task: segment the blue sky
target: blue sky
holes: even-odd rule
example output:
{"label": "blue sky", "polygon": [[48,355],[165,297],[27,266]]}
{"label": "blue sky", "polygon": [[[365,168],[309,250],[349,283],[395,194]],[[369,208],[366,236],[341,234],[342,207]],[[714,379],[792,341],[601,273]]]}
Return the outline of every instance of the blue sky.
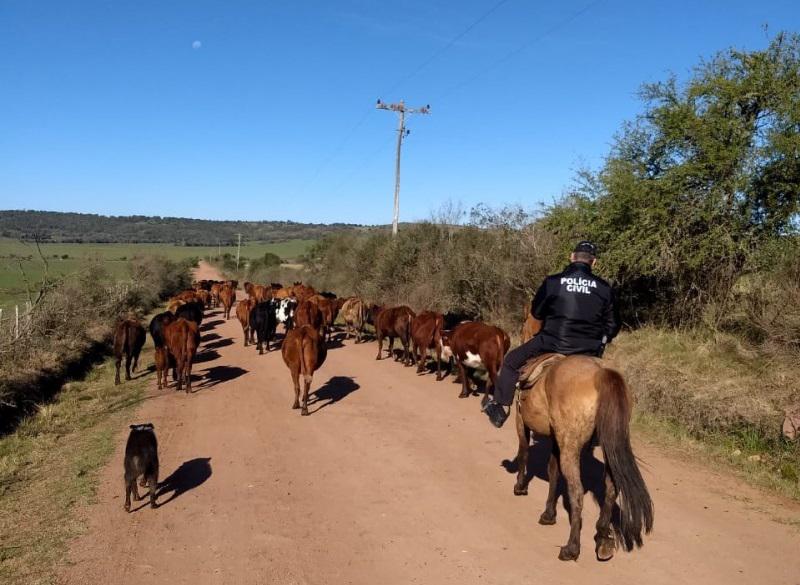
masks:
{"label": "blue sky", "polygon": [[[579,166],[598,166],[620,124],[639,112],[638,86],[674,74],[684,78],[699,59],[727,47],[761,49],[768,41],[763,29],[800,31],[800,12],[796,0],[659,2],[623,0],[536,2],[523,0],[397,1],[390,3],[361,0],[316,2],[210,1],[65,2],[0,0],[0,207],[226,219],[285,219],[320,222],[388,223],[391,219],[396,118],[392,113],[375,110],[375,99],[432,106],[432,115],[412,117],[403,152],[401,220],[424,219],[448,199],[464,205],[518,203],[531,208],[559,197]],[[451,40],[493,8],[491,13],[455,43]]]}

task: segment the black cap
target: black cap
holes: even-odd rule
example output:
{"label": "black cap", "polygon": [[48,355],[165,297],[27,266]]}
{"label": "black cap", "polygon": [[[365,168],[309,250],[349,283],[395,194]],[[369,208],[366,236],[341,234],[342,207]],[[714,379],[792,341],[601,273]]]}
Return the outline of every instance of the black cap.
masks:
{"label": "black cap", "polygon": [[576,246],[573,251],[575,253],[586,253],[596,257],[597,254],[596,246],[592,242],[588,241],[580,241]]}

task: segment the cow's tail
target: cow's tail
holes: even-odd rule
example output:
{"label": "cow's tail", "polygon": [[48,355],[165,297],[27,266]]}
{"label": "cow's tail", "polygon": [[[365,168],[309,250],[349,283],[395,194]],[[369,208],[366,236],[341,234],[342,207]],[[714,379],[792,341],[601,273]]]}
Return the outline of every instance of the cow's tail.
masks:
{"label": "cow's tail", "polygon": [[642,546],[642,531],[648,533],[652,530],[654,515],[653,504],[631,448],[629,430],[631,407],[628,390],[621,374],[613,369],[601,368],[595,375],[594,382],[599,394],[596,418],[596,427],[598,439],[603,451],[605,461],[618,492],[620,513],[620,533],[625,550]]}

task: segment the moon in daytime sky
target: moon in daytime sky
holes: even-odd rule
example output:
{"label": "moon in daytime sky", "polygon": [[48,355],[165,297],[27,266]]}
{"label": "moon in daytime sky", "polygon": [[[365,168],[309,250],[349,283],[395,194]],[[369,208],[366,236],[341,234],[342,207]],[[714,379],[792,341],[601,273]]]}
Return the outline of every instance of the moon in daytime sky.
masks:
{"label": "moon in daytime sky", "polygon": [[192,44],[192,48],[195,50],[197,50],[201,48],[202,44],[199,40],[195,40]]}

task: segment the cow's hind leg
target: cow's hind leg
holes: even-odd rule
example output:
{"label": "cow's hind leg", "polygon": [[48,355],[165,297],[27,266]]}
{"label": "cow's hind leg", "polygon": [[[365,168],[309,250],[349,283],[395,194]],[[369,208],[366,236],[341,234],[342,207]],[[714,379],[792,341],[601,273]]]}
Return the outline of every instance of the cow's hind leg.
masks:
{"label": "cow's hind leg", "polygon": [[131,479],[126,475],[124,479],[125,496],[124,509],[130,513],[131,503],[132,484],[136,485],[135,484],[136,478]]}
{"label": "cow's hind leg", "polygon": [[595,538],[597,559],[603,561],[609,560],[614,556],[616,548],[616,542],[611,527],[611,520],[613,509],[617,495],[616,487],[610,474],[607,465],[604,473],[605,489],[605,495],[599,519],[596,525],[596,533]]}
{"label": "cow's hind leg", "polygon": [[115,368],[116,366],[115,385],[119,385],[121,383],[120,376],[120,371],[122,359],[122,355],[116,357]]}
{"label": "cow's hind leg", "polygon": [[295,399],[293,404],[292,409],[299,409],[300,407],[299,399],[300,393],[300,385],[299,381],[300,373],[299,365],[296,367],[292,367],[291,373],[295,395]]}
{"label": "cow's hind leg", "polygon": [[582,509],[584,493],[580,475],[580,448],[574,444],[566,447],[562,446],[560,456],[560,469],[566,480],[570,504],[570,534],[567,544],[560,549],[559,560],[577,560],[580,554],[580,534],[582,518]]}
{"label": "cow's hind leg", "polygon": [[126,353],[125,360],[125,379],[127,380],[131,380],[131,374],[132,356],[130,353]]}
{"label": "cow's hind leg", "polygon": [[528,455],[530,440],[530,430],[524,423],[521,416],[518,414],[516,419],[519,444],[517,458],[517,479],[514,488],[514,494],[518,496],[528,495],[527,468]]}
{"label": "cow's hind leg", "polygon": [[380,360],[382,359],[383,337],[379,331],[377,334],[378,350],[378,352],[376,358],[376,360]]}
{"label": "cow's hind leg", "polygon": [[388,356],[390,357],[394,357],[395,361],[398,361],[398,359],[393,353],[395,339],[394,335],[389,337],[388,352]]}
{"label": "cow's hind leg", "polygon": [[309,416],[308,407],[308,398],[310,387],[312,380],[312,375],[308,374],[304,376],[303,402],[302,404],[301,415],[304,416]]}

